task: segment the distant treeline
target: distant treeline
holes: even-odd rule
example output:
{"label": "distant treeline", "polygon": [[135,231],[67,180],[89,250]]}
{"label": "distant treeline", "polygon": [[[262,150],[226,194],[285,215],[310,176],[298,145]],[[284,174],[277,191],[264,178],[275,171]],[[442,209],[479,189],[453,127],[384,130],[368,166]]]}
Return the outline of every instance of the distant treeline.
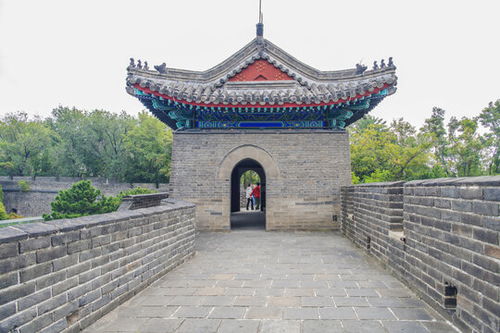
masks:
{"label": "distant treeline", "polygon": [[0,121],[0,174],[14,176],[58,176],[81,177],[102,177],[124,182],[164,183],[169,181],[172,133],[162,122],[144,112],[133,118],[124,112],[117,114],[102,110],[87,111],[64,107],[53,109],[51,116],[45,119],[39,118],[29,118],[25,112],[19,112],[6,115]]}
{"label": "distant treeline", "polygon": [[431,115],[419,130],[401,118],[393,121],[388,125],[381,119],[369,116],[362,119],[349,128],[351,144],[351,155],[353,175],[353,182],[358,183],[450,177],[458,177],[500,174],[500,99],[486,107],[476,116],[459,118],[453,117],[445,125],[445,110],[434,107]]}
{"label": "distant treeline", "polygon": [[[24,111],[6,115],[0,121],[0,175],[21,176],[46,176],[101,177],[123,182],[163,183],[169,181],[172,140],[172,133],[167,126],[144,111],[134,118],[124,112],[117,114],[102,110],[87,111],[64,107],[58,107],[49,118],[29,118]],[[445,124],[445,110],[434,108],[431,115],[419,130],[401,118],[388,125],[384,120],[370,116],[363,118],[350,127],[353,183],[500,174],[500,100],[488,105],[475,117],[452,118]]]}

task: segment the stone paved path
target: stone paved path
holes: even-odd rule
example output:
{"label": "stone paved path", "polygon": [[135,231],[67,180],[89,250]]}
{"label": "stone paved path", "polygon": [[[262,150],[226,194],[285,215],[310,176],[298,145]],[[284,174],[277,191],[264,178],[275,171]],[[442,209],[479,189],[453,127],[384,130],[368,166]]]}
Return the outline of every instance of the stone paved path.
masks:
{"label": "stone paved path", "polygon": [[85,333],[119,332],[164,333],[168,332],[203,333],[215,332],[222,333],[246,332],[321,333],[331,332],[374,333],[382,332],[433,333],[457,332],[392,276],[338,233],[332,232],[272,232],[245,230],[226,233],[202,233],[197,236],[197,254],[193,259],[171,272],[138,295],[88,328]]}

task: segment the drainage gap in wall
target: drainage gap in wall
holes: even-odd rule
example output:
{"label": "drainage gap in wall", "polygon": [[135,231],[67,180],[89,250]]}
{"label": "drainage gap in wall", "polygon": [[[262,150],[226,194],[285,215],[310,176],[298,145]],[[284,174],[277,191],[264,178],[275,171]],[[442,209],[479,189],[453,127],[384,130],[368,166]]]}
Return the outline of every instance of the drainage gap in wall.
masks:
{"label": "drainage gap in wall", "polygon": [[455,309],[457,305],[457,287],[452,285],[448,282],[445,282],[444,287],[444,307],[448,309]]}
{"label": "drainage gap in wall", "polygon": [[369,250],[370,250],[371,246],[371,238],[368,236],[366,240],[366,249]]}

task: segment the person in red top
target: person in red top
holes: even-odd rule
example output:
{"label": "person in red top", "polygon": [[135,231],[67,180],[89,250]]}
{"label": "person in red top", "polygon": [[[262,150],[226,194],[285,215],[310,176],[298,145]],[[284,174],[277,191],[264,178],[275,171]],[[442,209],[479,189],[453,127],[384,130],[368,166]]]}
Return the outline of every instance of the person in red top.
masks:
{"label": "person in red top", "polygon": [[257,183],[255,188],[254,188],[252,192],[252,196],[254,196],[256,204],[255,210],[260,210],[261,198],[261,190],[260,183]]}

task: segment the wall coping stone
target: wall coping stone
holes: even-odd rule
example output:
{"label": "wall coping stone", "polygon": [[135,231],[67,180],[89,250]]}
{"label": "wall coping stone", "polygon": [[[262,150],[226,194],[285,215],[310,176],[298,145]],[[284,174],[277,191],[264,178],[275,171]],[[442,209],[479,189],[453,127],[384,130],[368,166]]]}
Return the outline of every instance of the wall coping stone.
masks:
{"label": "wall coping stone", "polygon": [[345,187],[391,187],[402,186],[406,184],[408,182],[402,181],[395,181],[393,182],[383,182],[369,183],[359,184],[344,186]]}
{"label": "wall coping stone", "polygon": [[405,183],[405,186],[461,186],[459,185],[471,186],[475,185],[480,186],[500,186],[500,176],[481,176],[477,177],[468,177],[446,178],[429,179],[421,180],[416,180],[410,181]]}
{"label": "wall coping stone", "polygon": [[64,219],[42,222],[36,222],[28,224],[21,224],[0,229],[0,244],[23,239],[30,237],[35,237],[62,232],[71,231],[101,225],[109,224],[146,216],[178,210],[184,208],[195,207],[195,204],[180,200],[170,199],[163,201],[161,206],[158,206],[128,211],[115,212],[81,217],[73,219]]}
{"label": "wall coping stone", "polygon": [[413,187],[418,186],[474,186],[474,185],[481,186],[500,186],[500,176],[480,176],[476,177],[467,177],[445,178],[428,179],[420,180],[406,181],[384,182],[357,184],[345,186],[342,188],[371,187],[384,187],[409,186]]}

